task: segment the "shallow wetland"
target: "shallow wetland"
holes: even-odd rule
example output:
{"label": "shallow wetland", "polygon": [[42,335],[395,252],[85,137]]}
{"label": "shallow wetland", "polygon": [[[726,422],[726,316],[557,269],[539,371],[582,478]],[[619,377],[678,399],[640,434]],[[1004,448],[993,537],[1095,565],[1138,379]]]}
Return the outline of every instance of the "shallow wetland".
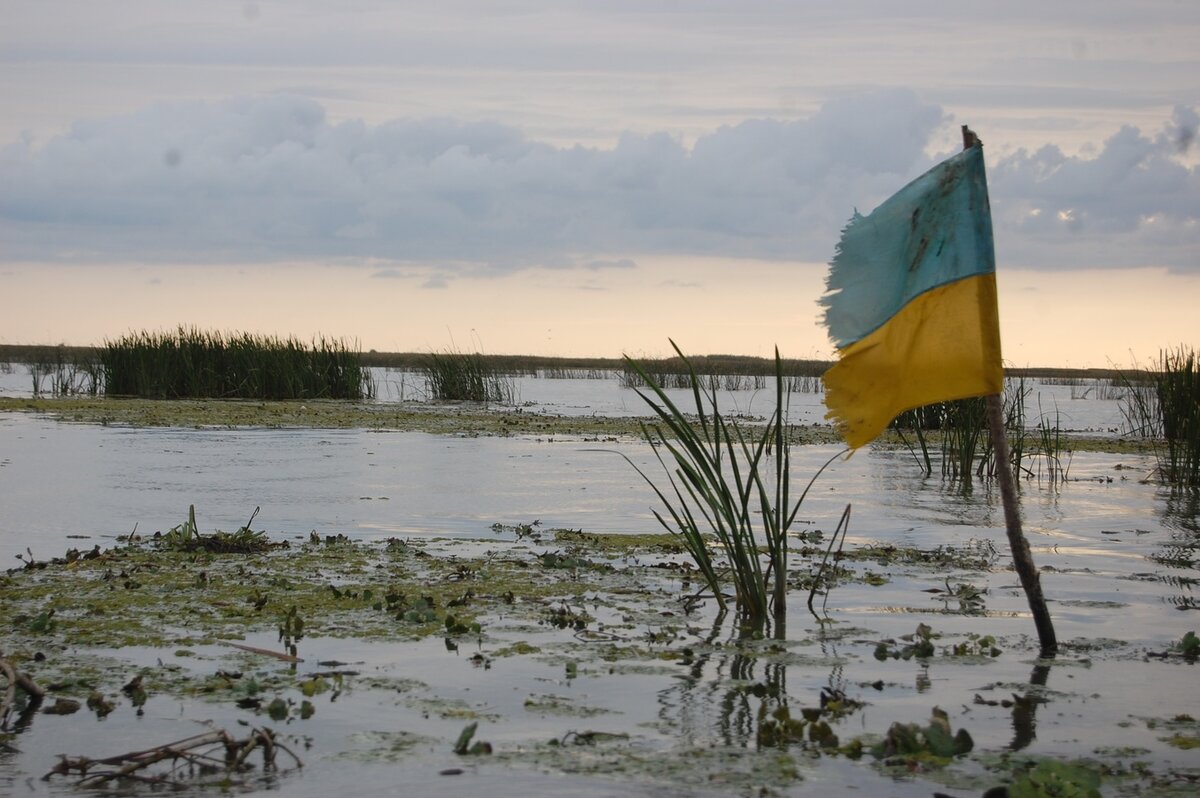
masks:
{"label": "shallow wetland", "polygon": [[[19,695],[0,734],[0,795],[80,795],[78,773],[44,777],[64,756],[96,759],[146,749],[219,727],[237,738],[265,728],[298,757],[236,775],[194,768],[168,774],[187,794],[276,792],[288,795],[651,795],[976,796],[1005,783],[1017,795],[1194,795],[1200,787],[1200,675],[1185,636],[1196,629],[1200,499],[1144,480],[1155,462],[1141,447],[1121,441],[1116,401],[1074,396],[1062,386],[1034,387],[1075,439],[1066,481],[1021,480],[1022,515],[1063,649],[1055,660],[1040,660],[1032,622],[1009,558],[998,496],[990,484],[956,485],[923,475],[902,445],[880,445],[832,465],[805,500],[791,545],[788,625],[765,636],[746,636],[706,598],[684,552],[649,513],[657,500],[617,451],[650,469],[654,455],[636,435],[641,400],[611,380],[521,380],[516,407],[433,406],[401,384],[372,404],[134,403],[105,400],[33,400],[6,376],[0,383],[0,653],[49,692],[39,707]],[[839,448],[820,425],[820,396],[794,396],[793,478],[804,482]],[[186,523],[191,505],[201,534],[252,526],[277,547],[232,554],[170,548],[160,534]],[[850,530],[836,569],[818,575],[820,561],[845,505],[853,505]],[[752,416],[768,409],[769,396],[734,391],[725,404]],[[121,795],[162,789],[124,783]],[[815,581],[815,616],[805,606]]]}

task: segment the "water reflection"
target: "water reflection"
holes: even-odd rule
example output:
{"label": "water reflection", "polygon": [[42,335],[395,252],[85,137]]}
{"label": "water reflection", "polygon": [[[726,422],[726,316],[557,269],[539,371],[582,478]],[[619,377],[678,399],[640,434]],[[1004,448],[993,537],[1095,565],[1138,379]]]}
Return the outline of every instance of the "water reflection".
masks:
{"label": "water reflection", "polygon": [[1030,678],[1030,684],[1033,689],[1026,691],[1024,695],[1013,694],[1012,721],[1014,736],[1012,741],[1008,746],[1010,750],[1017,751],[1029,746],[1036,738],[1036,711],[1038,704],[1046,702],[1041,689],[1047,685],[1050,668],[1050,663],[1040,662],[1033,669]]}
{"label": "water reflection", "polygon": [[[718,745],[733,748],[819,748],[838,744],[831,726],[860,705],[846,697],[843,664],[833,641],[820,640],[820,657],[800,656],[784,638],[782,628],[766,639],[746,632],[719,616],[711,629],[691,654],[684,673],[658,694],[659,719],[679,732],[681,738],[694,745]],[[789,666],[802,664],[806,671],[829,669],[827,678],[814,698],[811,678],[804,681],[810,700],[802,701],[789,690]]]}
{"label": "water reflection", "polygon": [[1194,488],[1173,487],[1164,490],[1161,495],[1162,500],[1160,515],[1161,523],[1169,532],[1169,539],[1156,548],[1147,558],[1164,568],[1157,569],[1154,573],[1156,579],[1172,588],[1172,594],[1163,599],[1180,610],[1200,610],[1200,602],[1194,594],[1200,578],[1189,573],[1197,570],[1200,559],[1200,492]]}
{"label": "water reflection", "polygon": [[1200,490],[1195,488],[1175,487],[1164,490],[1162,509],[1160,515],[1163,525],[1169,529],[1182,533],[1200,543]]}

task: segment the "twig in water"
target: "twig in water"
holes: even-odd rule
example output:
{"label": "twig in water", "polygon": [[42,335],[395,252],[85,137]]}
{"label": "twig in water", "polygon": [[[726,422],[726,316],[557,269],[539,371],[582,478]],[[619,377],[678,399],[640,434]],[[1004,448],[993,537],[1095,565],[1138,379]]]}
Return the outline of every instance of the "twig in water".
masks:
{"label": "twig in water", "polygon": [[0,701],[0,728],[6,727],[7,719],[16,698],[16,690],[19,686],[23,690],[35,701],[39,702],[45,697],[45,692],[31,677],[18,671],[7,659],[0,657],[0,673],[4,674],[7,680],[7,685],[3,697]]}
{"label": "twig in water", "polygon": [[[297,768],[303,767],[303,763],[295,753],[278,741],[270,729],[253,729],[245,740],[236,740],[223,730],[215,730],[149,749],[98,759],[63,756],[55,767],[42,778],[47,781],[54,775],[67,776],[77,772],[81,777],[75,785],[84,788],[104,786],[110,782],[129,779],[154,784],[175,784],[171,777],[178,769],[180,761],[204,772],[227,771],[242,771],[246,769],[245,760],[253,750],[262,749],[264,758],[263,770],[276,770],[275,758],[277,750],[282,750],[292,758]],[[165,774],[159,775],[141,772],[154,765],[170,759],[172,764]],[[111,766],[100,771],[97,766]]]}
{"label": "twig in water", "polygon": [[303,659],[287,653],[274,651],[273,650],[225,641],[225,645],[249,652],[272,657],[286,662],[295,663],[303,662]]}
{"label": "twig in water", "polygon": [[[831,538],[829,546],[823,558],[810,590],[807,603],[808,608],[815,618],[821,620],[813,608],[813,602],[815,594],[822,581],[827,563],[840,534],[841,540],[835,560],[840,559],[846,536],[852,506],[848,504],[844,511],[837,527]],[[824,595],[822,610],[825,611],[825,604],[827,600],[828,590]]]}

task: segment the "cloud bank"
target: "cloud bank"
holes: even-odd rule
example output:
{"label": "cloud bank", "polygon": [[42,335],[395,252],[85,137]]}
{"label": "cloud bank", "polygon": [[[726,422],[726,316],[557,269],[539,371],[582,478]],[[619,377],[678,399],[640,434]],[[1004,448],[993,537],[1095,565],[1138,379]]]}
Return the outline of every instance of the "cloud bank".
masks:
{"label": "cloud bank", "polygon": [[[943,109],[906,90],[887,90],[832,99],[810,118],[798,121],[753,119],[712,131],[687,147],[669,134],[623,135],[614,148],[563,147],[537,142],[511,126],[440,119],[400,119],[373,126],[359,121],[331,122],[319,103],[297,96],[271,95],[153,105],[133,114],[78,122],[67,133],[40,143],[24,139],[0,149],[0,258],[12,261],[238,262],[305,260],[359,261],[373,265],[418,263],[499,273],[532,266],[602,268],[648,253],[826,261],[853,209],[868,210],[933,163],[926,150],[951,121]],[[1195,166],[1197,111],[1179,106],[1158,132],[1125,127],[1086,156],[1066,156],[1053,144],[988,163],[1000,262],[1038,268],[1165,266],[1178,271],[1200,271],[1200,173]]]}

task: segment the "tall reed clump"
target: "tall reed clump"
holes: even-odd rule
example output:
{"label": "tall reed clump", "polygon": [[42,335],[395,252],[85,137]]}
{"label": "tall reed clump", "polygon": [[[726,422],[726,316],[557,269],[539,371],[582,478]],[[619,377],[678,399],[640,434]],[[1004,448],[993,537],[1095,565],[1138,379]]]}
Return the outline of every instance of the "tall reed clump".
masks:
{"label": "tall reed clump", "polygon": [[242,333],[225,334],[181,327],[174,333],[134,332],[114,341],[106,341],[100,355],[107,395],[163,399],[194,398],[230,398],[272,400],[309,399],[365,399],[375,395],[369,370],[362,365],[360,352],[351,349],[342,341],[319,337],[309,347],[292,337],[286,339]]}
{"label": "tall reed clump", "polygon": [[[760,629],[772,615],[780,626],[786,614],[787,541],[789,529],[809,488],[824,468],[817,472],[799,498],[792,499],[789,443],[787,434],[783,366],[776,350],[776,409],[764,427],[750,431],[724,416],[718,409],[716,387],[703,388],[692,364],[673,341],[671,342],[688,372],[696,409],[694,420],[674,404],[657,381],[637,362],[626,357],[627,367],[638,374],[650,391],[637,391],[657,417],[657,423],[642,423],[642,431],[667,475],[667,486],[659,487],[636,464],[630,463],[654,490],[665,510],[653,512],[662,527],[680,536],[722,611],[726,610],[725,579],[731,580],[737,609],[747,624]],[[714,558],[713,543],[721,553]]]}
{"label": "tall reed clump", "polygon": [[1192,486],[1200,485],[1200,374],[1195,351],[1181,347],[1173,352],[1165,351],[1161,353],[1159,370],[1156,385],[1167,450],[1167,455],[1164,469],[1167,480],[1173,483]]}
{"label": "tall reed clump", "polygon": [[485,402],[511,403],[514,392],[513,381],[495,368],[488,357],[480,353],[466,353],[452,350],[427,354],[423,359],[421,370],[425,376],[429,394],[433,399]]}
{"label": "tall reed clump", "polygon": [[[892,425],[904,440],[904,431],[909,430],[915,435],[920,451],[920,461],[925,472],[932,475],[933,471],[930,442],[940,443],[940,462],[942,476],[953,481],[968,481],[972,475],[984,471],[989,450],[986,433],[986,408],[984,398],[940,402],[906,411],[892,421]],[[936,438],[929,434],[936,433]]]}
{"label": "tall reed clump", "polygon": [[38,349],[32,352],[26,364],[32,381],[32,395],[37,396],[47,393],[53,396],[89,395],[94,397],[99,393],[102,382],[101,366],[97,358],[92,354],[60,345],[56,347]]}
{"label": "tall reed clump", "polygon": [[1149,374],[1149,386],[1134,384],[1130,378],[1126,378],[1127,388],[1124,412],[1128,424],[1136,433],[1145,437],[1162,438],[1162,447],[1156,447],[1159,473],[1164,481],[1171,484],[1190,486],[1200,485],[1200,369],[1195,350],[1181,346],[1175,350],[1160,350],[1158,370]]}
{"label": "tall reed clump", "polygon": [[[638,360],[638,369],[633,368],[627,360],[620,374],[621,386],[625,388],[647,387],[647,376],[663,389],[690,389],[697,384],[704,390],[721,389],[729,391],[763,390],[777,365],[759,358],[724,355],[711,355],[687,359],[687,363],[680,357]],[[823,389],[822,374],[828,364],[819,361],[799,360],[782,361],[784,391],[798,393],[820,393]]]}
{"label": "tall reed clump", "polygon": [[[994,477],[996,472],[995,451],[987,432],[986,400],[980,397],[936,403],[906,411],[893,420],[892,426],[911,450],[925,472],[932,475],[934,468],[930,445],[937,444],[942,477],[969,489],[972,477]],[[1014,380],[1007,380],[1003,399],[1004,426],[1008,440],[1012,467],[1015,472],[1034,476],[1034,464],[1039,478],[1044,476],[1052,484],[1065,480],[1069,463],[1064,463],[1063,455],[1067,442],[1061,431],[1056,412],[1053,422],[1041,411],[1034,438],[1030,439],[1025,428],[1025,405],[1030,392],[1021,376]],[[906,432],[912,432],[917,445],[908,443]]]}

